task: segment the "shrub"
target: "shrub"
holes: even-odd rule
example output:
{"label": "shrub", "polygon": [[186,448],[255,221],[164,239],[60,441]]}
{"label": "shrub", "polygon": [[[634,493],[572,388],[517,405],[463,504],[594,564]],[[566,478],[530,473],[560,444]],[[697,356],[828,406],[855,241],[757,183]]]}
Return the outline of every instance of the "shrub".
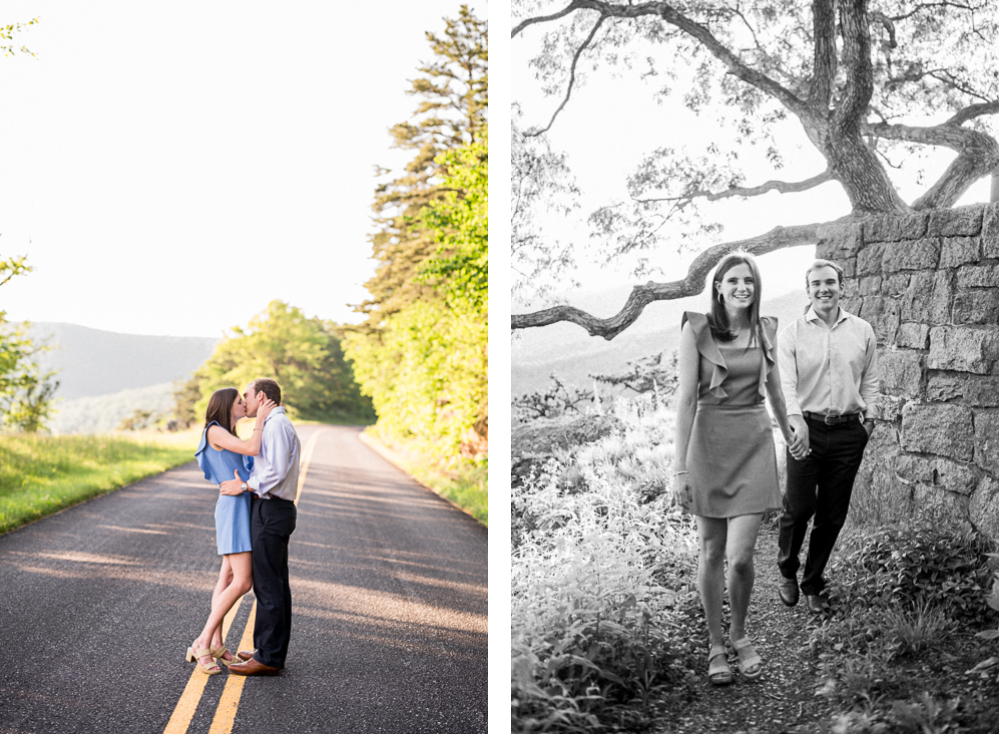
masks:
{"label": "shrub", "polygon": [[848,595],[852,607],[897,607],[908,612],[933,608],[954,621],[981,623],[988,612],[986,589],[991,576],[987,558],[988,546],[982,539],[972,535],[958,536],[947,528],[919,523],[911,526],[896,525],[862,532],[845,539],[839,556],[831,566],[831,573],[839,582],[835,593]]}

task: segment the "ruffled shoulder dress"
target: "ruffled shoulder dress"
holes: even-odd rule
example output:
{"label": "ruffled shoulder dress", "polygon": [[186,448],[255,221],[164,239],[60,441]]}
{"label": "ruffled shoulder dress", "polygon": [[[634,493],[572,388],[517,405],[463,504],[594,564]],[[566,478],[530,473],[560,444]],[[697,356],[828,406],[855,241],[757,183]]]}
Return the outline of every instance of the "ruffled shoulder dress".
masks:
{"label": "ruffled shoulder dress", "polygon": [[[216,535],[218,554],[223,555],[251,551],[250,522],[251,492],[238,496],[219,495],[215,510]],[[206,479],[217,485],[226,480],[234,478],[235,470],[244,482],[248,479],[253,466],[253,457],[246,456],[227,450],[215,450],[207,441],[207,430],[212,425],[221,425],[213,421],[205,429],[195,455]]]}
{"label": "ruffled shoulder dress", "polygon": [[688,479],[692,490],[687,509],[691,514],[714,518],[726,518],[759,513],[782,506],[771,420],[764,404],[767,375],[775,366],[777,318],[761,317],[761,333],[755,344],[746,348],[726,345],[713,339],[706,314],[686,312],[681,323],[690,323],[695,335],[699,357],[698,400],[687,456]]}

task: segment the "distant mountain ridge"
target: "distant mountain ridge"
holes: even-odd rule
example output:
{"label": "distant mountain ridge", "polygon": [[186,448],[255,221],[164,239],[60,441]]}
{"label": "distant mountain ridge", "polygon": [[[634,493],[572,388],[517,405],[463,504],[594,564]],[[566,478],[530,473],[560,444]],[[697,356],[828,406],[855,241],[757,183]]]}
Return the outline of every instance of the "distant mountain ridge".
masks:
{"label": "distant mountain ridge", "polygon": [[[637,321],[611,341],[589,336],[582,328],[574,324],[562,323],[516,332],[511,349],[511,393],[515,396],[549,388],[550,376],[553,372],[567,385],[585,388],[592,387],[592,374],[610,374],[622,370],[629,361],[664,352],[670,355],[679,345],[681,316],[686,311],[706,312],[708,304],[704,293],[690,298],[654,302],[646,307]],[[762,315],[777,317],[780,329],[802,314],[808,302],[803,291],[792,291],[782,296],[764,301],[761,310]],[[602,317],[613,315],[618,309],[605,313],[607,303],[623,305],[632,287],[626,286],[574,301],[574,305]],[[605,308],[591,310],[596,304]]]}
{"label": "distant mountain ridge", "polygon": [[220,339],[204,337],[183,337],[124,334],[64,323],[46,322],[31,322],[30,333],[35,344],[46,341],[53,349],[41,355],[40,362],[44,368],[60,370],[56,378],[61,384],[55,396],[67,401],[87,397],[100,396],[187,379],[192,372],[209,358]]}

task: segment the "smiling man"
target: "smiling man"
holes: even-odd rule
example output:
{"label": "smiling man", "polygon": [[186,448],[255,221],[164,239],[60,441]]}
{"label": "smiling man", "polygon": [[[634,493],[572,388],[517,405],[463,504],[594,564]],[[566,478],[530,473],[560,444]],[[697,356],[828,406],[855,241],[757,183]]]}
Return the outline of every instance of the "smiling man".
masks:
{"label": "smiling man", "polygon": [[[778,342],[781,380],[790,426],[809,448],[808,454],[797,460],[788,452],[786,488],[779,528],[778,566],[782,577],[778,593],[786,606],[796,605],[801,587],[811,612],[822,612],[829,604],[823,592],[826,582],[823,573],[847,516],[853,485],[875,422],[870,418],[878,392],[877,342],[871,324],[843,310],[839,304],[844,288],[844,269],[830,261],[816,260],[806,272],[806,288],[811,304],[807,312],[781,332]],[[811,519],[812,527],[801,585],[797,580],[800,551]]]}

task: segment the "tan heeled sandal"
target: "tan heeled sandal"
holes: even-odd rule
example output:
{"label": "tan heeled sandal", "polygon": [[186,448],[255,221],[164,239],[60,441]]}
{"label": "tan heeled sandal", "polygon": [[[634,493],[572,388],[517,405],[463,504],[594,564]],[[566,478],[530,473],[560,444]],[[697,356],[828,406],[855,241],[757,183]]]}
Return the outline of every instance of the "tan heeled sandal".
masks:
{"label": "tan heeled sandal", "polygon": [[227,667],[232,664],[242,662],[234,655],[230,660],[226,660],[223,656],[228,653],[233,654],[223,645],[218,648],[210,648],[209,653],[222,664]]}
{"label": "tan heeled sandal", "polygon": [[211,665],[203,665],[199,660],[201,657],[210,656],[212,651],[204,648],[194,651],[193,646],[187,649],[186,654],[186,661],[195,663],[198,669],[208,675],[214,675],[221,672],[221,668],[213,662]]}

